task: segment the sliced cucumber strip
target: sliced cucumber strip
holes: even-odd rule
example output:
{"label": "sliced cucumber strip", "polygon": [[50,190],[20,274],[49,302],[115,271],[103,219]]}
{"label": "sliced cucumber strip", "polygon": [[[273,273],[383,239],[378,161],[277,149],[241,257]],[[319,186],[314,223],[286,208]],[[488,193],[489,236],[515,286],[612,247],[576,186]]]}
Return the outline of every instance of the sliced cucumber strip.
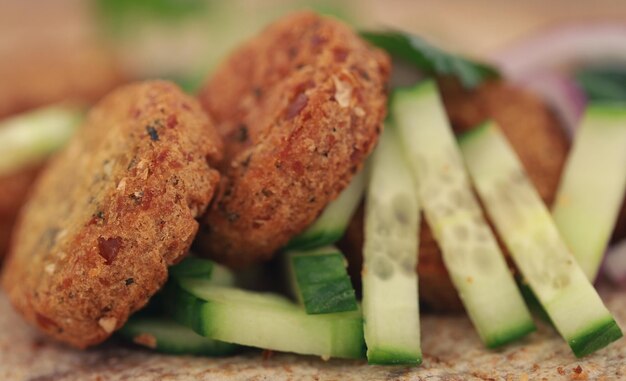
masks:
{"label": "sliced cucumber strip", "polygon": [[318,315],[309,315],[299,307],[283,297],[273,294],[258,293],[232,288],[215,286],[209,281],[197,279],[180,279],[178,283],[179,288],[170,293],[169,302],[173,304],[172,309],[176,320],[194,330],[201,335],[222,341],[267,349],[304,354],[318,355],[323,357],[360,358],[364,355],[363,324],[360,311]]}
{"label": "sliced cucumber strip", "polygon": [[37,164],[65,144],[69,139],[82,119],[83,113],[80,108],[72,106],[51,106],[26,113],[4,120],[0,122],[0,141],[3,147],[0,157],[0,175],[7,174],[29,165]]}
{"label": "sliced cucumber strip", "polygon": [[209,279],[212,275],[215,263],[209,260],[199,258],[192,255],[189,255],[177,264],[170,267],[169,270],[169,275],[177,278],[181,278],[185,277],[190,278],[202,278]]}
{"label": "sliced cucumber strip", "polygon": [[356,311],[358,307],[354,289],[346,269],[347,263],[342,253],[335,246],[307,251],[292,251],[286,253],[291,281],[294,292],[308,314],[323,314],[350,311]]}
{"label": "sliced cucumber strip", "polygon": [[599,104],[589,106],[578,130],[561,179],[552,215],[561,235],[589,279],[594,280],[601,264],[603,255],[615,225],[620,208],[623,201],[626,188],[626,104]]}
{"label": "sliced cucumber strip", "polygon": [[176,354],[191,354],[215,356],[220,356],[233,354],[237,349],[238,346],[230,343],[226,343],[203,337],[187,327],[169,319],[165,318],[138,316],[132,316],[119,332],[121,336],[135,343],[163,353]]}
{"label": "sliced cucumber strip", "polygon": [[413,171],[417,178],[419,199],[427,221],[442,251],[444,263],[467,311],[483,342],[490,347],[495,347],[520,338],[535,329],[533,321],[494,237],[472,192],[459,150],[445,114],[435,83],[428,81],[413,88],[399,91],[395,94],[391,104],[392,115],[398,128]]}
{"label": "sliced cucumber strip", "polygon": [[503,135],[493,123],[488,123],[461,138],[461,149],[477,190],[515,262],[556,328],[569,344],[576,356],[581,357],[605,346],[623,336],[620,329],[562,239],[546,207],[528,179],[518,159]]}
{"label": "sliced cucumber strip", "polygon": [[179,263],[169,268],[169,275],[176,279],[188,278],[199,279],[204,279],[211,280],[212,284],[223,286],[231,286],[235,284],[235,276],[230,270],[225,267],[208,260],[191,255]]}
{"label": "sliced cucumber strip", "polygon": [[327,205],[320,217],[309,227],[302,233],[292,239],[288,245],[288,249],[303,250],[321,247],[332,244],[339,240],[343,235],[358,205],[361,200],[364,189],[364,178],[363,171],[354,176],[348,187],[344,189],[337,199]]}
{"label": "sliced cucumber strip", "polygon": [[363,299],[364,331],[367,348],[368,362],[374,364],[420,364],[422,359],[418,297],[418,285],[416,269],[418,248],[419,210],[416,184],[392,126],[388,124],[370,160],[370,174],[366,192],[365,229],[362,276],[363,288]]}
{"label": "sliced cucumber strip", "polygon": [[[158,317],[158,314],[163,313],[163,307],[168,305],[169,295],[160,292],[151,299],[150,305],[131,317],[120,331],[122,336],[136,343],[164,353],[179,354],[226,355],[233,353],[237,346],[230,343],[225,343],[201,336],[189,328],[165,317]],[[234,275],[227,269],[210,261],[192,256],[189,256],[178,264],[169,268],[169,274],[173,280],[182,279],[202,279],[216,285],[234,285]]]}

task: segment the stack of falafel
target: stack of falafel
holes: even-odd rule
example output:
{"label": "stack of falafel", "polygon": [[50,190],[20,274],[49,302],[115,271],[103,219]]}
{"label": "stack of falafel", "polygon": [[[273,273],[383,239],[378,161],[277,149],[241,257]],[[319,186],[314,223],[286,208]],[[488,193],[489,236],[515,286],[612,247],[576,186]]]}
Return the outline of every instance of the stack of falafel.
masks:
{"label": "stack of falafel", "polygon": [[[232,53],[210,77],[196,97],[184,93],[175,85],[165,81],[150,81],[125,85],[114,90],[91,109],[77,135],[46,166],[34,185],[14,227],[9,253],[3,268],[2,285],[16,309],[31,323],[54,338],[80,348],[98,344],[122,326],[131,314],[143,307],[167,280],[167,268],[183,259],[194,242],[196,253],[237,268],[267,260],[316,219],[328,203],[337,197],[363,165],[381,133],[386,112],[390,60],[385,53],[367,44],[347,25],[306,11],[283,18]],[[519,155],[537,189],[547,204],[553,201],[569,143],[556,117],[540,100],[502,82],[487,83],[477,90],[464,90],[453,78],[440,79],[443,97],[454,128],[461,133],[489,117],[497,121]],[[426,225],[421,230],[418,270],[422,302],[437,310],[454,310],[462,308],[441,259],[441,254]],[[362,213],[357,213],[341,244],[355,275],[359,273],[362,238]],[[8,203],[18,206],[27,181]]]}

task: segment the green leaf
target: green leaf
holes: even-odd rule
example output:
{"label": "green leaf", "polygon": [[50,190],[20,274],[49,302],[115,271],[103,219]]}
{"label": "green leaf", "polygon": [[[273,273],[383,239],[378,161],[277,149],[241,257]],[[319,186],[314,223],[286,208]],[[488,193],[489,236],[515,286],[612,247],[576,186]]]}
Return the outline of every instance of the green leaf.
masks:
{"label": "green leaf", "polygon": [[144,23],[149,22],[165,24],[179,22],[183,22],[190,18],[196,17],[200,14],[205,13],[212,2],[207,0],[95,0],[94,4],[96,13],[105,31],[115,36],[119,35],[123,36],[125,32],[131,31],[135,30],[138,23]]}
{"label": "green leaf", "polygon": [[209,2],[202,0],[134,0],[130,1],[126,0],[97,0],[98,10],[110,16],[118,16],[132,13],[139,16],[160,18],[166,20],[189,16],[205,9]]}
{"label": "green leaf", "polygon": [[586,95],[589,101],[626,101],[626,68],[622,67],[596,67],[584,69],[576,73],[576,79],[578,83],[582,88]]}
{"label": "green leaf", "polygon": [[361,36],[373,44],[385,50],[394,57],[412,64],[427,74],[432,75],[451,75],[457,77],[466,88],[472,88],[478,86],[486,79],[499,78],[500,74],[494,67],[467,59],[440,49],[428,43],[420,37],[399,31],[386,31],[384,32],[361,32]]}

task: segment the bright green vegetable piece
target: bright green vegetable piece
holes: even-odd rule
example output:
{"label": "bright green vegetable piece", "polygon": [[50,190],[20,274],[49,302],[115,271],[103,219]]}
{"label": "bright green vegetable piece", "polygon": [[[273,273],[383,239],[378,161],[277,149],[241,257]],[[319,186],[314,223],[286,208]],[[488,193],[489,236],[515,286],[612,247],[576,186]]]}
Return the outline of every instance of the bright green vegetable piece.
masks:
{"label": "bright green vegetable piece", "polygon": [[428,81],[413,88],[397,91],[391,102],[392,117],[399,131],[413,172],[417,177],[419,199],[427,221],[442,251],[444,263],[471,319],[484,343],[489,347],[495,347],[516,340],[534,330],[534,323],[507,265],[492,232],[472,191],[455,138],[450,127],[434,81]]}
{"label": "bright green vegetable piece", "polygon": [[365,220],[364,261],[362,274],[363,288],[363,311],[365,323],[364,330],[367,347],[368,362],[372,364],[420,364],[422,360],[418,295],[418,282],[416,270],[418,249],[419,209],[416,183],[393,127],[388,124],[369,162],[370,173],[366,194]]}
{"label": "bright green vegetable piece", "polygon": [[29,165],[33,165],[41,162],[51,154],[63,146],[72,136],[83,117],[83,113],[80,108],[73,106],[62,106],[58,105],[39,109],[0,121],[0,141],[4,145],[0,159],[0,175],[11,173]]}
{"label": "bright green vegetable piece", "polygon": [[286,253],[291,281],[294,292],[308,314],[324,314],[358,310],[358,307],[354,289],[346,269],[347,263],[342,253],[334,246],[306,251],[291,251]]}
{"label": "bright green vegetable piece", "polygon": [[576,134],[574,143],[567,160],[561,180],[552,214],[557,227],[563,239],[576,258],[580,266],[590,280],[594,280],[600,267],[603,256],[618,216],[626,189],[626,104],[592,104],[588,108]]}
{"label": "bright green vegetable piece", "polygon": [[142,345],[160,352],[171,354],[190,354],[214,356],[221,356],[233,354],[237,350],[238,346],[233,344],[221,342],[211,339],[199,335],[189,328],[185,326],[175,322],[170,319],[161,317],[133,316],[127,322],[119,332],[121,336],[137,344]]}
{"label": "bright green vegetable piece", "polygon": [[465,160],[477,190],[487,210],[519,269],[556,328],[567,341],[576,356],[581,357],[591,353],[622,337],[621,330],[563,241],[546,207],[528,179],[519,160],[501,132],[494,123],[488,123],[461,138],[460,144]]}
{"label": "bright green vegetable piece", "polygon": [[235,276],[230,270],[209,260],[190,255],[179,263],[169,268],[169,275],[176,279],[181,279],[186,278],[211,280],[212,284],[223,286],[231,286],[235,284]]}
{"label": "bright green vegetable piece", "polygon": [[292,239],[288,245],[288,249],[299,250],[304,250],[321,247],[333,244],[342,237],[353,215],[361,200],[364,189],[364,176],[362,172],[354,177],[348,187],[344,189],[337,199],[327,205],[320,217],[308,228],[302,233]]}
{"label": "bright green vegetable piece", "polygon": [[363,323],[360,311],[356,311],[333,314],[310,315],[298,306],[283,297],[273,294],[252,292],[234,288],[214,286],[209,281],[197,279],[183,279],[178,282],[178,288],[169,292],[171,307],[176,320],[204,336],[222,341],[267,349],[328,357],[351,358],[360,358],[364,355]]}
{"label": "bright green vegetable piece", "polygon": [[445,76],[450,75],[457,77],[466,88],[474,88],[486,80],[500,77],[498,71],[493,67],[483,63],[473,61],[435,47],[418,36],[399,31],[391,31],[377,32],[367,31],[360,34],[371,43],[385,50],[391,55],[414,65],[419,69],[429,75]]}

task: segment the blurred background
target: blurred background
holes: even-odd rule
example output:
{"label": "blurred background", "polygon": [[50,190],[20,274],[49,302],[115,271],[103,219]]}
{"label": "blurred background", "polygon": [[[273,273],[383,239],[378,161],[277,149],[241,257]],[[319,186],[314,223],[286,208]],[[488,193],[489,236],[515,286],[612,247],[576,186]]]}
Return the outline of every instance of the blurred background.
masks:
{"label": "blurred background", "polygon": [[[528,0],[524,1],[394,0],[319,0],[241,0],[235,1],[189,0],[0,0],[0,120],[0,141],[28,142],[29,136],[6,128],[8,118],[37,108],[68,101],[88,106],[118,85],[138,79],[163,78],[174,80],[189,92],[194,92],[224,56],[240,42],[253,35],[274,19],[296,9],[311,9],[340,18],[360,29],[400,29],[417,34],[439,48],[492,64],[500,70],[507,81],[537,96],[556,114],[566,130],[572,130],[577,125],[587,99],[602,98],[626,100],[626,2],[619,0],[578,1],[574,0]],[[46,147],[47,151],[36,152],[17,163],[5,149],[0,161],[0,258],[7,244],[11,226],[30,185],[45,162],[46,154],[56,147]],[[501,97],[510,97],[510,90],[490,91],[486,98],[494,98],[494,114],[506,114]],[[626,213],[622,213],[622,231],[626,231]],[[444,95],[449,112],[454,101]],[[516,115],[527,114],[520,106]]]}
{"label": "blurred background", "polygon": [[[470,91],[442,85],[443,98],[451,122],[456,130],[473,126],[488,117],[501,124],[546,203],[551,205],[572,135],[589,100],[626,100],[626,2],[622,0],[527,0],[523,1],[457,0],[293,0],[247,0],[227,1],[205,0],[0,0],[0,144],[0,252],[0,259],[6,251],[12,227],[32,183],[45,164],[47,157],[71,135],[73,119],[79,119],[86,108],[121,83],[148,78],[172,79],[189,92],[195,92],[229,51],[273,20],[293,10],[310,9],[339,18],[361,30],[399,29],[416,34],[438,48],[490,64],[499,69],[505,80]],[[430,262],[420,255],[420,280],[435,286],[420,288],[422,300],[433,306],[461,306],[447,277],[440,256],[433,255]],[[68,102],[83,108],[77,118],[74,111],[61,108],[60,113],[42,116],[46,121],[39,130],[36,122],[15,116],[60,102]],[[622,211],[613,239],[616,243],[626,237],[626,211]],[[621,246],[621,264],[614,277],[626,285],[626,246]],[[46,129],[59,139],[53,145],[42,131]],[[60,131],[45,125],[55,121],[55,115]],[[438,250],[430,236],[434,254]],[[358,274],[359,265],[352,272]]]}
{"label": "blurred background", "polygon": [[399,28],[419,34],[441,47],[474,57],[488,58],[518,41],[559,25],[580,25],[610,21],[626,23],[626,3],[617,0],[575,1],[567,0],[547,1],[531,0],[512,2],[477,0],[472,1],[438,0],[402,0],[380,1],[373,0],[317,1],[246,0],[232,1],[198,0],[62,0],[33,1],[1,0],[0,7],[0,75],[3,79],[0,116],[20,108],[16,99],[10,101],[4,93],[25,92],[22,109],[54,98],[54,91],[62,92],[63,84],[82,97],[93,97],[98,89],[123,74],[125,78],[168,76],[191,84],[207,75],[208,71],[238,42],[253,34],[270,21],[293,9],[311,8],[343,19],[361,28],[386,27]]}

